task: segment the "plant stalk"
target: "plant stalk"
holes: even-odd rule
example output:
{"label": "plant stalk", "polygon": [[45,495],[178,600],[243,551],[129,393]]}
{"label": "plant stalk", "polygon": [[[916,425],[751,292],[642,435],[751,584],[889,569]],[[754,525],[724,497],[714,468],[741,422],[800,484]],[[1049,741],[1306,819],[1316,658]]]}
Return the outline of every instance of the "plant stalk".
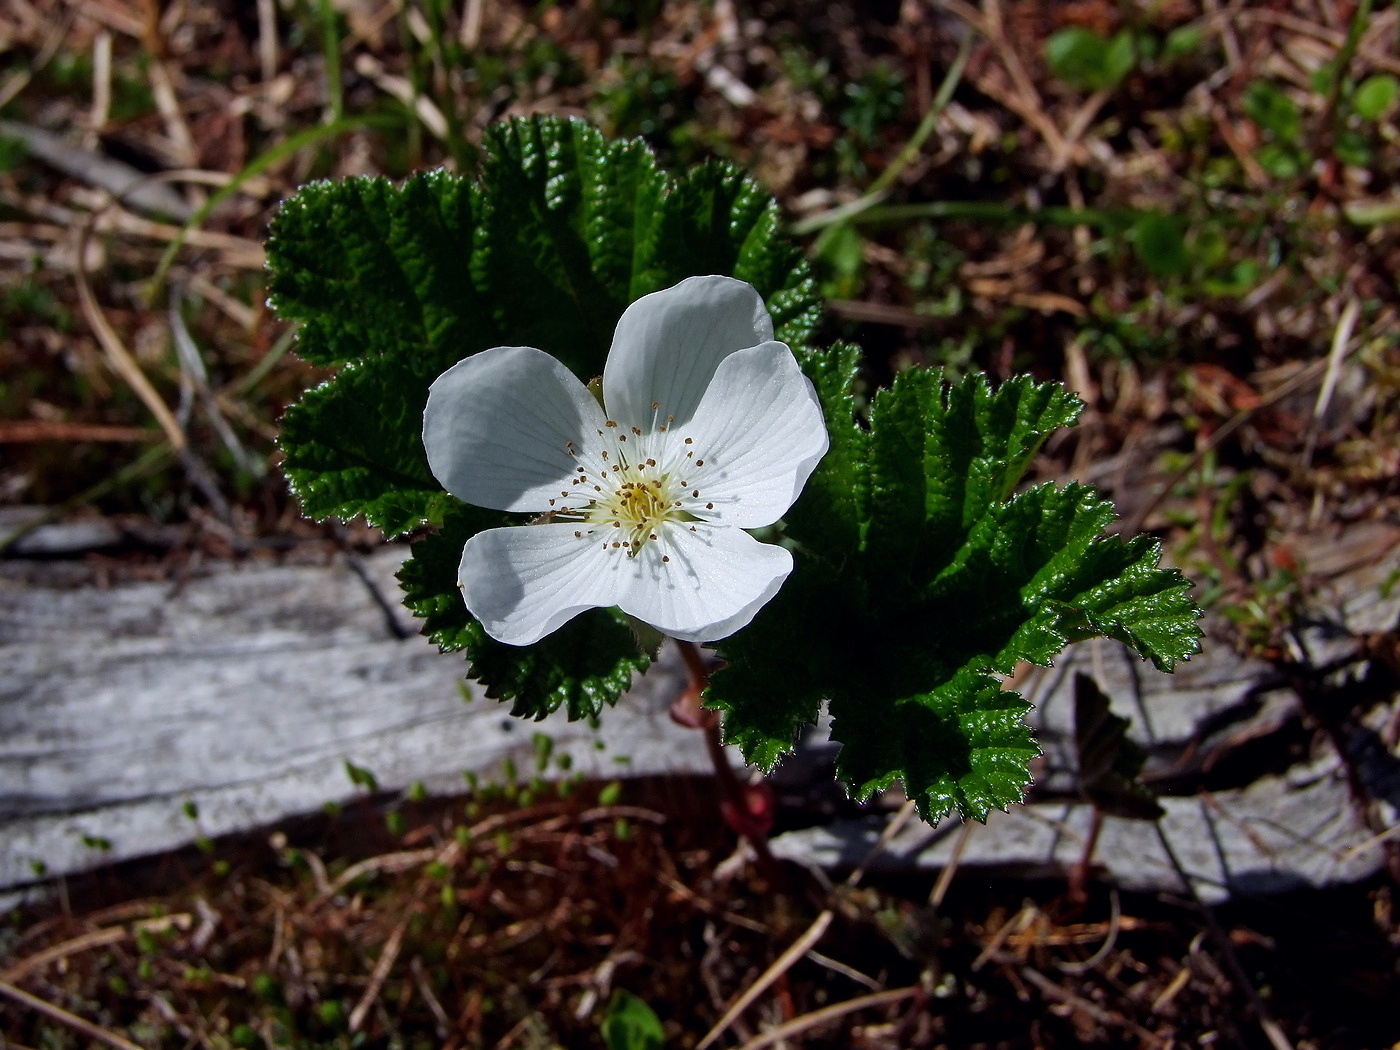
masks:
{"label": "plant stalk", "polygon": [[720,808],[727,824],[750,843],[765,874],[776,881],[781,878],[781,869],[768,846],[767,832],[771,822],[772,799],[766,787],[744,785],[730,764],[722,741],[719,712],[703,708],[701,700],[711,678],[711,670],[696,644],[688,641],[677,641],[690,679],[689,688],[672,704],[671,717],[679,724],[703,731],[720,794]]}

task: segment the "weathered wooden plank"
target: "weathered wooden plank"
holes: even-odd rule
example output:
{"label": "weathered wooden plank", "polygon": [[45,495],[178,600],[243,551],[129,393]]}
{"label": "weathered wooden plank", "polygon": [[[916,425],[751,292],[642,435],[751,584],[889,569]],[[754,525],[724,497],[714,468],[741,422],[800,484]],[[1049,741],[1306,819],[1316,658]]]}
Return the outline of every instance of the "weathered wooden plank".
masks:
{"label": "weathered wooden plank", "polygon": [[[664,708],[681,683],[681,670],[667,661],[646,676],[598,732],[556,716],[537,727],[508,716],[506,707],[478,696],[465,704],[462,693],[465,665],[414,634],[399,637],[359,576],[342,560],[328,566],[253,567],[223,571],[176,588],[168,583],[125,583],[103,590],[0,584],[0,887],[31,881],[35,861],[57,874],[187,844],[193,837],[246,829],[354,796],[343,761],[369,768],[387,790],[422,780],[430,790],[459,790],[463,769],[493,776],[507,757],[530,770],[535,728],[548,733],[580,770],[602,776],[709,770],[700,735],[673,725]],[[403,548],[388,548],[363,562],[367,575],[392,598]],[[198,827],[181,810],[186,799],[199,806]],[[108,840],[110,851],[83,845],[83,835]]]}
{"label": "weathered wooden plank", "polygon": [[[1371,876],[1381,865],[1379,843],[1354,819],[1343,780],[1334,770],[1321,770],[1303,783],[1269,776],[1244,789],[1186,798],[1165,798],[1162,831],[1196,892],[1206,901],[1350,882]],[[1063,877],[1080,861],[1092,818],[1090,806],[1074,802],[1042,802],[992,813],[984,827],[974,824],[958,865],[966,874]],[[1114,884],[1126,889],[1187,892],[1152,823],[1105,817],[1093,861]],[[888,816],[873,816],[785,834],[771,842],[778,857],[834,868],[851,868],[864,858],[888,824]],[[893,839],[873,864],[883,870],[940,869],[950,864],[961,823],[954,817],[933,829],[914,820]]]}
{"label": "weathered wooden plank", "polygon": [[[490,777],[508,757],[528,769],[533,729],[541,728],[586,772],[600,776],[709,770],[699,735],[672,725],[664,709],[681,684],[682,671],[666,661],[642,679],[598,732],[554,717],[538,727],[512,719],[495,701],[462,702],[463,663],[425,643],[396,602],[395,571],[403,548],[387,548],[360,564],[219,567],[186,583],[130,582],[102,589],[66,586],[73,563],[6,563],[0,577],[0,888],[32,882],[34,861],[56,874],[183,845],[197,836],[245,830],[354,796],[343,761],[370,768],[388,790],[422,780],[430,791],[455,791],[466,768]],[[1172,676],[1159,675],[1116,645],[1088,643],[1021,684],[1038,704],[1032,717],[1046,751],[1037,789],[1072,792],[1074,782],[1070,691],[1074,670],[1094,674],[1162,772],[1225,726],[1296,716],[1271,666],[1215,644]],[[1356,821],[1336,770],[1307,779],[1305,770],[1212,798],[1169,798],[1167,828],[1202,891],[1350,879],[1374,871],[1380,856]],[[1385,590],[1400,560],[1399,529],[1375,525],[1351,531],[1346,542],[1299,546],[1320,596],[1317,616],[1332,652],[1358,632],[1390,629],[1400,613],[1400,588]],[[1037,802],[978,828],[966,863],[1022,873],[1057,870],[1076,858],[1088,811],[1077,805]],[[1099,849],[1113,877],[1128,887],[1175,888],[1148,826],[1110,820]],[[869,824],[840,824],[783,838],[781,850],[825,863],[863,851],[880,818]],[[905,832],[928,837],[928,847],[897,845],[890,862],[937,866],[951,825]],[[831,748],[816,744],[782,770],[785,784],[801,781]],[[72,535],[37,536],[44,550],[72,550]],[[182,813],[187,799],[199,807],[197,825]],[[84,845],[84,836],[110,841],[110,851]],[[1292,846],[1267,828],[1290,829]]]}

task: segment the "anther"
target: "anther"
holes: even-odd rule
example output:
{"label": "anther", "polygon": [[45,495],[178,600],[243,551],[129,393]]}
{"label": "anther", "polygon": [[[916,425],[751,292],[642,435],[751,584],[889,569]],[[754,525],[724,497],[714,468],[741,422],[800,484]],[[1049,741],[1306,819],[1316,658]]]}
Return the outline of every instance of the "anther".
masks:
{"label": "anther", "polygon": [[694,498],[698,498],[699,492],[698,494],[698,489],[694,490],[693,489],[692,496]]}
{"label": "anther", "polygon": [[582,534],[581,531],[576,530],[574,533],[574,537],[577,538],[581,538]]}
{"label": "anther", "polygon": [[646,462],[648,466],[656,467],[656,460],[653,458],[649,458]]}
{"label": "anther", "polygon": [[610,420],[605,421],[605,426],[611,428],[617,428],[617,422]]}
{"label": "anther", "polygon": [[662,561],[667,563],[670,561],[669,556],[665,556],[663,555]]}
{"label": "anther", "polygon": [[659,402],[654,401],[651,405],[652,409],[655,410],[659,409]]}
{"label": "anther", "polygon": [[632,433],[637,436],[641,436],[642,432],[639,428],[634,426],[630,428]]}
{"label": "anther", "polygon": [[715,505],[711,502],[706,504],[706,510],[713,510]]}
{"label": "anther", "polygon": [[703,466],[704,462],[702,459],[697,459],[695,463],[696,467]]}
{"label": "anther", "polygon": [[693,444],[693,438],[688,437],[684,439],[684,443],[688,445],[689,444]]}

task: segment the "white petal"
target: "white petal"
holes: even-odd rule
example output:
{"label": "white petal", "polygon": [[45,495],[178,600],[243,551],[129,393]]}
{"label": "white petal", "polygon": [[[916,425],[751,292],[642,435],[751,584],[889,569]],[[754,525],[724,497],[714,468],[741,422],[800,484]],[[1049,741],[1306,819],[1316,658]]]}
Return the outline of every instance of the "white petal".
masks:
{"label": "white petal", "polygon": [[424,414],[423,437],[431,471],[449,492],[466,502],[491,509],[534,512],[548,510],[549,500],[565,490],[576,466],[566,444],[586,445],[603,425],[602,411],[585,386],[558,360],[531,347],[495,347],[459,361],[432,384]]}
{"label": "white petal", "polygon": [[691,454],[682,473],[690,491],[699,491],[694,512],[704,518],[743,528],[756,528],[776,522],[795,500],[829,444],[821,409],[814,389],[785,343],[770,342],[729,355],[720,365],[689,426],[677,430],[668,449],[674,456],[681,447]]}
{"label": "white petal", "polygon": [[629,306],[618,323],[604,371],[604,397],[610,417],[627,426],[648,427],[658,412],[661,421],[672,415],[676,426],[689,420],[720,362],[731,353],[772,339],[773,323],[759,294],[750,284],[723,276],[690,277],[671,288],[642,297]]}
{"label": "white petal", "polygon": [[545,524],[484,530],[467,541],[459,567],[459,582],[467,607],[493,638],[510,645],[529,645],[554,631],[570,619],[589,608],[615,606],[637,576],[638,565],[621,550],[604,550],[602,542],[585,532],[581,539],[573,534],[581,528],[574,524]]}
{"label": "white petal", "polygon": [[693,532],[685,524],[667,523],[659,540],[645,545],[633,563],[640,570],[617,604],[625,611],[672,637],[695,642],[718,640],[747,625],[760,608],[775,595],[794,567],[790,552],[780,546],[762,543],[737,528],[698,523]]}

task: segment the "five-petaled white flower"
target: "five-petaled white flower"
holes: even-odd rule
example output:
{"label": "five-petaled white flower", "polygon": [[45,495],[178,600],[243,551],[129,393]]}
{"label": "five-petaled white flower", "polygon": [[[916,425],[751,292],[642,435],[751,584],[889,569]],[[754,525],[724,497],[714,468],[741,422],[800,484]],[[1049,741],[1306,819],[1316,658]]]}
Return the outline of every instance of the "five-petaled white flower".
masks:
{"label": "five-petaled white flower", "polygon": [[614,606],[667,635],[695,642],[719,640],[744,626],[774,596],[794,566],[790,553],[742,531],[775,523],[793,502],[829,445],[819,402],[787,345],[773,340],[772,320],[754,287],[728,277],[694,277],[632,303],[617,325],[601,383],[605,408],[563,364],[537,348],[489,348],[456,364],[433,383],[425,410],[423,437],[432,472],[452,495],[481,507],[545,515],[537,524],[484,530],[466,542],[458,578],[468,608],[493,638],[514,645],[532,644],[588,608]]}

